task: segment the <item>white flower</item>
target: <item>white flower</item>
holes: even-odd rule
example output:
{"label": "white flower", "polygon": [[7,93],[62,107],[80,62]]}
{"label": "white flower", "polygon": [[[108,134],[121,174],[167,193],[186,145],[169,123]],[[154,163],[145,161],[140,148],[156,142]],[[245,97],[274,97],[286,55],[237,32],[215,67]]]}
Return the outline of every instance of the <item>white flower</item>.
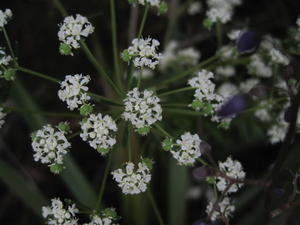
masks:
{"label": "white flower", "polygon": [[67,206],[64,206],[63,202],[58,198],[53,198],[55,199],[51,199],[51,206],[46,206],[42,207],[42,215],[46,220],[47,218],[46,224],[51,225],[78,225],[78,220],[76,217],[76,213],[80,212],[79,211],[74,203]]}
{"label": "white flower", "polygon": [[215,73],[220,76],[226,78],[234,76],[236,71],[235,72],[235,68],[232,66],[220,66],[216,68]]}
{"label": "white flower", "polygon": [[1,106],[0,109],[0,127],[1,129],[5,122],[5,120],[4,120],[7,114],[2,111],[4,110]]}
{"label": "white flower", "polygon": [[208,206],[207,204],[206,212],[210,218],[211,221],[214,221],[218,219],[222,219],[222,215],[223,216],[227,219],[229,219],[229,218],[235,210],[235,206],[230,203],[230,199],[227,197],[226,197],[221,201],[216,203],[212,202],[209,202]]}
{"label": "white flower", "polygon": [[134,70],[132,76],[133,74],[133,77],[144,79],[148,79],[153,77],[154,75],[153,71],[147,68],[145,68],[138,70]]}
{"label": "white flower", "polygon": [[139,39],[135,39],[132,41],[132,45],[126,50],[122,53],[126,52],[127,55],[128,53],[129,58],[133,60],[133,63],[136,68],[148,67],[154,71],[155,67],[159,64],[159,61],[161,57],[161,53],[157,53],[157,49],[160,44],[157,40],[149,38],[145,39],[141,38]]}
{"label": "white flower", "polygon": [[250,57],[250,62],[247,67],[248,71],[249,74],[256,75],[260,77],[262,77],[267,78],[272,76],[272,70],[271,66],[267,65],[263,60],[261,56],[257,54],[255,54]]}
{"label": "white flower", "polygon": [[241,33],[241,30],[234,30],[230,31],[227,35],[229,39],[233,41],[238,39]]}
{"label": "white flower", "polygon": [[239,89],[242,91],[240,92],[247,93],[254,87],[259,83],[259,80],[254,78],[249,78],[251,79],[248,79],[240,83]]}
{"label": "white flower", "polygon": [[160,6],[161,0],[138,0],[138,3],[142,5],[145,5],[147,2],[150,6],[159,7]]}
{"label": "white flower", "polygon": [[153,124],[158,121],[162,120],[162,109],[159,103],[160,99],[154,95],[153,91],[149,90],[145,90],[142,92],[139,91],[138,88],[134,88],[134,89],[128,92],[126,97],[123,101],[125,106],[125,110],[123,114],[122,114],[124,119],[131,122],[135,128],[139,129],[142,128],[149,128]]}
{"label": "white flower", "polygon": [[103,116],[100,112],[98,115],[93,114],[89,115],[89,117],[84,119],[81,123],[81,127],[82,133],[81,131],[80,136],[83,140],[88,142],[91,147],[97,150],[103,155],[107,153],[109,149],[113,147],[116,142],[115,133],[117,130],[117,126],[114,120],[108,115]]}
{"label": "white flower", "polygon": [[272,107],[272,105],[266,100],[262,100],[264,101],[261,101],[259,105],[261,108],[255,111],[254,115],[260,120],[264,122],[270,121],[272,119],[269,111]]}
{"label": "white flower", "polygon": [[34,159],[35,161],[39,161],[44,164],[49,164],[49,166],[56,165],[63,165],[63,159],[66,154],[71,146],[66,137],[64,132],[54,129],[50,124],[46,125],[41,129],[35,132],[32,136],[32,145],[34,152]]}
{"label": "white flower", "polygon": [[58,33],[59,40],[64,43],[68,45],[72,48],[77,49],[80,47],[79,41],[83,38],[85,38],[92,34],[94,30],[94,28],[87,18],[79,14],[76,14],[76,16],[69,16],[64,19],[63,24],[59,25],[60,29]]}
{"label": "white flower", "polygon": [[196,14],[201,12],[202,8],[202,5],[200,1],[195,1],[197,2],[192,2],[189,6],[187,10],[187,11],[189,15],[196,15]]}
{"label": "white flower", "polygon": [[[236,160],[232,160],[231,157],[228,157],[225,162],[219,162],[219,171],[223,173],[228,177],[239,180],[243,180],[245,177],[245,173],[240,162]],[[222,177],[217,177],[217,181],[216,185],[218,190],[222,192],[226,191],[225,195],[226,194],[237,192],[239,188],[240,188],[244,185],[241,183],[236,183],[230,184],[230,182],[226,179]]]}
{"label": "white flower", "polygon": [[12,15],[13,15],[11,10],[9,9],[5,9],[5,11],[1,10],[0,11],[0,29],[4,27],[8,22],[11,19]]}
{"label": "white flower", "polygon": [[181,134],[181,139],[179,139],[175,142],[177,146],[170,151],[174,158],[177,160],[179,165],[192,166],[201,155],[200,146],[201,140],[197,134],[192,135],[190,132],[187,132],[182,135]]}
{"label": "white flower", "polygon": [[151,175],[150,170],[147,165],[143,162],[139,162],[137,168],[135,168],[135,165],[131,162],[127,162],[125,165],[125,169],[118,169],[112,172],[113,179],[116,181],[124,194],[138,194],[146,191],[148,185],[151,179]]}
{"label": "white flower", "polygon": [[14,80],[15,76],[14,77],[14,72],[9,75],[10,74],[9,71],[14,71],[13,64],[13,58],[4,51],[3,48],[0,47],[0,77],[2,77],[6,79],[7,80]]}
{"label": "white flower", "polygon": [[119,225],[115,223],[116,217],[117,215],[114,208],[107,208],[101,212],[101,215],[92,215],[91,220],[89,223],[85,223],[82,225]]}
{"label": "white flower", "polygon": [[13,60],[11,56],[5,53],[5,52],[1,47],[0,50],[0,66],[8,66],[12,60]]}
{"label": "white flower", "polygon": [[237,86],[232,83],[228,82],[223,83],[217,90],[217,93],[223,97],[225,102],[227,100],[238,93],[238,89]]}
{"label": "white flower", "polygon": [[214,23],[219,22],[224,24],[230,21],[232,17],[233,11],[232,13],[232,8],[228,7],[221,8],[217,8],[213,7],[208,10],[206,14],[207,16],[213,24]]}
{"label": "white flower", "polygon": [[196,65],[201,56],[199,51],[198,51],[191,47],[183,49],[182,49],[177,52],[177,56],[175,56],[179,59],[179,63],[183,65]]}
{"label": "white flower", "polygon": [[285,66],[289,64],[290,62],[289,58],[280,52],[279,50],[275,49],[271,49],[269,53],[271,57],[271,60],[275,63],[285,65]]}
{"label": "white flower", "polygon": [[280,121],[270,127],[267,132],[268,137],[269,135],[269,140],[271,144],[275,144],[283,141],[286,135],[288,128],[288,123],[284,121]]}
{"label": "white flower", "polygon": [[60,90],[58,91],[58,95],[61,100],[67,103],[68,107],[71,110],[75,110],[73,109],[77,108],[86,103],[90,100],[90,96],[87,94],[88,88],[86,85],[88,84],[90,80],[90,75],[84,76],[81,74],[77,74],[75,75],[68,75],[64,78],[66,79],[60,83]]}

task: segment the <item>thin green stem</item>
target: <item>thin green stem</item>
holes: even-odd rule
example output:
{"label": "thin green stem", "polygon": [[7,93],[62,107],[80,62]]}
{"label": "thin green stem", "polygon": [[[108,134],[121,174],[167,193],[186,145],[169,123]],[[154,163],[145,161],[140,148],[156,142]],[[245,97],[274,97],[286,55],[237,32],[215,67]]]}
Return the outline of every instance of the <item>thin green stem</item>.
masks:
{"label": "thin green stem", "polygon": [[159,97],[163,97],[165,96],[174,94],[187,91],[194,90],[197,88],[193,87],[184,87],[186,88],[181,88],[169,91],[159,94],[158,95]]}
{"label": "thin green stem", "polygon": [[57,83],[61,82],[61,81],[57,79],[47,75],[31,70],[20,66],[17,66],[16,69],[27,74],[29,74],[45,79],[55,83]]}
{"label": "thin green stem", "polygon": [[198,158],[197,161],[198,161],[204,165],[208,167],[212,167],[211,168],[213,167],[210,165],[201,158]]}
{"label": "thin green stem", "polygon": [[56,7],[60,13],[63,17],[67,17],[68,15],[67,11],[66,10],[59,0],[53,0],[53,2]]}
{"label": "thin green stem", "polygon": [[68,136],[67,139],[69,139],[69,140],[74,138],[80,135],[81,131],[78,131]]}
{"label": "thin green stem", "polygon": [[3,28],[3,33],[9,49],[11,56],[12,54],[13,59],[15,59],[15,55],[13,49],[8,35],[4,26],[3,26],[2,30]]}
{"label": "thin green stem", "polygon": [[162,107],[181,107],[185,108],[189,105],[187,104],[173,103],[162,103]]}
{"label": "thin green stem", "polygon": [[137,39],[141,38],[144,28],[145,23],[147,18],[149,8],[149,4],[147,3],[146,3],[144,12],[142,20],[140,26],[137,38],[139,38]]}
{"label": "thin green stem", "polygon": [[122,96],[122,94],[118,88],[105,71],[102,67],[98,61],[92,53],[84,41],[83,42],[81,39],[80,44],[84,52],[89,60],[94,66],[95,68],[98,72],[101,75],[106,79],[115,91],[119,96]]}
{"label": "thin green stem", "polygon": [[99,193],[96,204],[96,210],[97,212],[100,208],[102,200],[104,193],[105,188],[107,180],[107,179],[111,165],[112,161],[112,153],[110,153],[108,157],[108,159],[104,172],[102,181],[99,191]]}
{"label": "thin green stem", "polygon": [[109,103],[116,106],[123,106],[123,104],[121,102],[115,101],[100,95],[90,92],[88,92],[88,96],[89,95],[96,100],[99,100],[104,102]]}
{"label": "thin green stem", "polygon": [[166,131],[157,123],[154,124],[154,125],[156,129],[160,131],[161,133],[170,138],[172,138],[172,136]]}
{"label": "thin green stem", "polygon": [[122,84],[120,71],[119,62],[119,58],[117,42],[117,28],[116,21],[115,4],[115,0],[110,0],[110,4],[111,20],[111,29],[112,35],[113,51],[114,65],[115,69],[116,79],[118,85],[122,90]]}
{"label": "thin green stem", "polygon": [[147,191],[147,195],[148,197],[150,202],[155,214],[160,225],[165,225],[165,223],[164,223],[159,210],[156,203],[152,193],[151,190],[149,190]]}

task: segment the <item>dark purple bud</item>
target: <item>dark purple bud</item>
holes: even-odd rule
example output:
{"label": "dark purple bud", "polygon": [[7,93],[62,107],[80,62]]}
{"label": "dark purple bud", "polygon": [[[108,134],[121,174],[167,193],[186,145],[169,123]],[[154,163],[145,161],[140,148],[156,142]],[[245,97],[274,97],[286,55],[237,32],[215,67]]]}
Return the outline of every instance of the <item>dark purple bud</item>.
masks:
{"label": "dark purple bud", "polygon": [[278,197],[280,197],[284,196],[285,192],[286,191],[282,188],[275,188],[273,191],[273,193]]}
{"label": "dark purple bud", "polygon": [[210,170],[209,168],[205,166],[201,166],[201,167],[194,168],[192,172],[193,175],[195,179],[199,180],[203,180],[201,179],[205,178],[210,175]]}
{"label": "dark purple bud", "polygon": [[195,222],[194,221],[193,225],[209,225],[201,220],[199,220]]}
{"label": "dark purple bud", "polygon": [[248,104],[249,97],[245,94],[239,94],[234,96],[230,99],[224,104],[222,106],[218,112],[217,111],[217,116],[221,118],[222,119],[226,118],[231,117],[243,111],[247,108]]}
{"label": "dark purple bud", "polygon": [[263,97],[267,95],[267,88],[263,85],[256,85],[256,86],[252,88],[249,92],[250,95],[257,97]]}
{"label": "dark purple bud", "polygon": [[243,31],[239,36],[239,37],[237,40],[237,48],[240,54],[246,54],[254,52],[259,46],[260,42],[260,38],[258,36],[256,32],[252,31]]}
{"label": "dark purple bud", "polygon": [[200,152],[205,155],[205,154],[209,154],[211,151],[211,146],[205,141],[201,141],[199,148],[200,146]]}
{"label": "dark purple bud", "polygon": [[284,119],[286,122],[290,122],[291,118],[292,111],[291,107],[289,107],[285,110],[284,115]]}

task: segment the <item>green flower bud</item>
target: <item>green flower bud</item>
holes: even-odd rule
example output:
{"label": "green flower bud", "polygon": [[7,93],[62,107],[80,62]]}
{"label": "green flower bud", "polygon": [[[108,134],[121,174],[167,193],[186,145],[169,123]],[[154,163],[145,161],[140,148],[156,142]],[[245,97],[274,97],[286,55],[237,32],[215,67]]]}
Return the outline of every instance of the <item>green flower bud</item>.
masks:
{"label": "green flower bud", "polygon": [[148,134],[150,131],[150,127],[148,126],[149,127],[138,128],[137,131],[139,134],[144,135]]}
{"label": "green flower bud", "polygon": [[214,177],[207,177],[206,180],[209,184],[215,184],[216,182],[216,178]]}
{"label": "green flower bud", "polygon": [[65,167],[61,164],[54,164],[50,166],[50,171],[55,174],[59,174],[64,168]]}
{"label": "green flower bud", "polygon": [[3,75],[4,77],[4,79],[8,80],[6,81],[11,81],[15,79],[16,69],[9,69],[5,70]]}
{"label": "green flower bud", "polygon": [[59,47],[59,52],[63,55],[72,55],[72,49],[70,45],[63,43],[61,43]]}
{"label": "green flower bud", "polygon": [[117,217],[118,217],[116,212],[114,208],[107,208],[103,210],[103,216],[106,217],[110,218],[117,219]]}
{"label": "green flower bud", "polygon": [[110,150],[109,148],[97,148],[97,151],[103,155],[107,154]]}
{"label": "green flower bud", "polygon": [[165,14],[167,12],[168,8],[168,6],[166,2],[161,2],[159,6],[159,14]]}
{"label": "green flower bud", "polygon": [[204,105],[204,103],[198,100],[194,100],[191,105],[193,109],[197,110],[201,109]]}
{"label": "green flower bud", "polygon": [[127,49],[125,50],[121,53],[121,57],[125,62],[129,62],[131,60],[131,56],[128,51]]}
{"label": "green flower bud", "polygon": [[162,142],[162,146],[165,151],[170,151],[172,149],[173,145],[172,139],[171,138],[167,138]]}
{"label": "green flower bud", "polygon": [[212,26],[213,26],[213,22],[208,18],[207,18],[203,21],[203,25],[206,29],[211,30]]}
{"label": "green flower bud", "polygon": [[60,131],[67,133],[71,132],[70,131],[70,126],[68,122],[60,122],[57,127]]}
{"label": "green flower bud", "polygon": [[93,106],[89,104],[85,104],[81,106],[80,109],[80,113],[82,116],[86,116],[93,112]]}
{"label": "green flower bud", "polygon": [[142,161],[150,170],[153,168],[154,161],[152,159],[148,158],[143,158]]}

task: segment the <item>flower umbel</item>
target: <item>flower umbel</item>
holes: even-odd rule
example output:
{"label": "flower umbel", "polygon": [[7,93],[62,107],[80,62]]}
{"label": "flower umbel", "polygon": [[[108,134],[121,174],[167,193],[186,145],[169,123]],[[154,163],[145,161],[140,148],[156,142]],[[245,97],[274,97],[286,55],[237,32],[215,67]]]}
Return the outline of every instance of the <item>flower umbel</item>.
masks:
{"label": "flower umbel", "polygon": [[[149,165],[143,160],[141,160],[143,161],[138,163],[137,168],[135,168],[136,166],[131,162],[127,162],[124,169],[118,169],[112,172],[113,178],[118,184],[124,194],[138,194],[146,191],[147,187],[147,186],[151,180],[151,175]],[[151,162],[151,160],[147,160],[147,162]]]}
{"label": "flower umbel", "polygon": [[0,48],[0,77],[2,77],[7,80],[14,80],[15,78],[15,74],[16,70],[14,68],[14,62],[13,58],[4,51],[3,48]]}
{"label": "flower umbel", "polygon": [[151,125],[158,121],[162,120],[162,109],[159,103],[160,99],[154,95],[153,91],[149,90],[145,90],[141,92],[137,89],[139,88],[135,88],[127,93],[127,97],[123,100],[125,107],[125,112],[123,113],[123,117],[126,121],[130,121],[140,134],[147,134]]}
{"label": "flower umbel", "polygon": [[91,216],[91,220],[89,223],[85,223],[82,225],[119,225],[116,222],[116,221],[118,218],[117,214],[114,208],[106,208],[99,214],[101,215],[93,215]]}
{"label": "flower umbel", "polygon": [[80,212],[79,211],[74,203],[72,203],[64,205],[62,201],[59,198],[55,198],[51,200],[51,206],[46,206],[42,207],[42,215],[46,220],[47,218],[46,224],[51,225],[78,225],[78,220],[76,217],[76,213]]}
{"label": "flower umbel", "polygon": [[0,30],[5,26],[12,17],[12,15],[13,15],[11,10],[10,9],[6,9],[3,11],[4,10],[0,10]]}
{"label": "flower umbel", "polygon": [[116,130],[117,132],[117,126],[114,120],[108,115],[103,116],[100,112],[99,114],[91,114],[88,118],[84,118],[81,122],[81,128],[82,132],[81,132],[80,136],[83,140],[88,142],[90,146],[98,151],[102,155],[104,155],[109,152],[109,150],[113,147],[116,142],[115,135]]}
{"label": "flower umbel", "polygon": [[231,204],[230,199],[227,197],[225,197],[222,201],[214,203],[213,202],[209,202],[208,206],[207,204],[206,212],[208,215],[210,220],[214,221],[218,219],[224,219],[228,220],[229,218],[235,210],[235,206]]}
{"label": "flower umbel", "polygon": [[88,75],[85,76],[81,74],[78,74],[74,75],[68,75],[64,78],[66,79],[60,83],[60,90],[58,91],[58,95],[61,100],[67,103],[69,110],[73,110],[88,102],[90,100],[90,96],[87,94],[88,88],[86,85],[88,84],[90,80],[90,76]]}
{"label": "flower umbel", "polygon": [[41,129],[32,134],[32,145],[34,152],[34,160],[39,161],[44,164],[48,164],[52,172],[59,173],[63,167],[63,163],[64,157],[68,152],[71,145],[68,141],[63,131],[57,130],[48,124]]}

